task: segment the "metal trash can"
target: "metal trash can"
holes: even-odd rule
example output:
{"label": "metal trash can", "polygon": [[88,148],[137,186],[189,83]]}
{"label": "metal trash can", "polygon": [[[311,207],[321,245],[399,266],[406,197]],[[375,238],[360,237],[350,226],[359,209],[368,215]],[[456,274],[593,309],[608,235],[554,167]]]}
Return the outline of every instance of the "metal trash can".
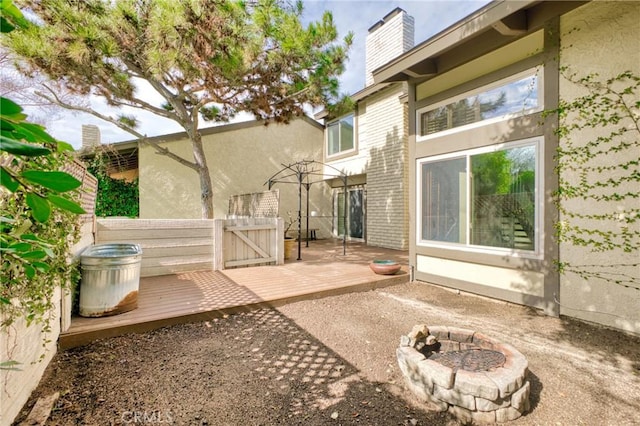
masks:
{"label": "metal trash can", "polygon": [[120,314],[137,308],[142,252],[140,245],[131,243],[110,243],[95,245],[88,248],[81,254],[81,263],[82,277],[80,291],[79,312],[81,316],[90,317],[99,317]]}

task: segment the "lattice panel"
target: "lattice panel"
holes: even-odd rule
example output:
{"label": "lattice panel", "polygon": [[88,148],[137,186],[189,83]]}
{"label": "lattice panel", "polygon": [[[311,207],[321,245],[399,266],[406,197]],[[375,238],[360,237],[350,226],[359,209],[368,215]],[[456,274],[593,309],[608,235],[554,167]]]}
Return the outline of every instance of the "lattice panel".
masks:
{"label": "lattice panel", "polygon": [[235,195],[229,198],[229,208],[228,215],[251,217],[277,217],[279,209],[279,190],[274,190],[256,193]]}
{"label": "lattice panel", "polygon": [[82,182],[82,185],[80,189],[80,196],[79,203],[86,212],[85,214],[81,215],[81,220],[83,223],[92,221],[95,210],[95,206],[98,182],[96,178],[88,172],[83,163],[76,159],[74,162],[66,165],[63,170]]}

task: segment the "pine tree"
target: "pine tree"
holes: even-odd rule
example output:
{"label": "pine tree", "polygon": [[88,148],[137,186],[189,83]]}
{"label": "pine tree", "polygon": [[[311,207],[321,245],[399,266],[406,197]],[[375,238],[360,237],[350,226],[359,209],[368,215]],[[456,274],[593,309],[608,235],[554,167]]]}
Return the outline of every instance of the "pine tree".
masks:
{"label": "pine tree", "polygon": [[[203,149],[200,128],[201,121],[227,122],[240,112],[249,112],[260,120],[286,123],[294,117],[304,114],[303,105],[325,105],[338,97],[338,76],[342,73],[352,37],[351,33],[340,41],[330,13],[326,12],[319,22],[302,25],[302,2],[291,4],[273,0],[243,2],[228,0],[95,0],[77,1],[55,0],[27,0],[18,5],[38,18],[26,31],[14,32],[3,41],[29,65],[21,71],[26,73],[41,72],[77,94],[102,96],[113,108],[131,107],[152,112],[159,117],[177,122],[186,132],[191,142],[193,158],[185,158],[150,140],[137,130],[135,116],[108,116],[93,109],[68,104],[53,91],[38,94],[64,107],[90,113],[112,123],[154,147],[157,153],[168,156],[199,174],[203,218],[213,218],[213,197],[210,174]],[[159,105],[152,103],[139,95],[140,81],[148,83],[165,101]]]}

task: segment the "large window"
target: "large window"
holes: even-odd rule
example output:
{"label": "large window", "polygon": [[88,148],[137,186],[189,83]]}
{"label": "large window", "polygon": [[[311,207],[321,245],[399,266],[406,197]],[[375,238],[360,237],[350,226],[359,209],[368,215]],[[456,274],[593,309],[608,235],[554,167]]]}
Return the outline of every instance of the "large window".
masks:
{"label": "large window", "polygon": [[419,138],[477,123],[493,120],[500,120],[514,115],[530,113],[542,109],[540,80],[538,74],[534,69],[498,82],[448,100],[444,103],[429,106],[418,111],[418,126]]}
{"label": "large window", "polygon": [[419,194],[420,200],[417,206],[420,210],[419,239],[424,245],[460,245],[468,247],[519,250],[533,252],[539,247],[537,226],[541,214],[538,201],[540,174],[538,157],[542,138],[529,140],[419,160],[418,167],[420,171]]}
{"label": "large window", "polygon": [[351,114],[328,124],[327,133],[327,155],[330,156],[349,151],[354,149],[354,115]]}

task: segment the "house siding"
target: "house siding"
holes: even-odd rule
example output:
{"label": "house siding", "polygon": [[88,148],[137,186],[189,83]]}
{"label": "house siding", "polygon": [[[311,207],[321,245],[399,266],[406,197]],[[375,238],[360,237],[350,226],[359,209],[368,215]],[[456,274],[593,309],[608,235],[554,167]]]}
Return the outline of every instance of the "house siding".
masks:
{"label": "house siding", "polygon": [[[419,174],[416,159],[472,148],[534,137],[543,139],[541,158],[543,162],[541,244],[543,257],[493,256],[489,253],[433,247],[417,243],[417,217],[411,220],[410,262],[415,268],[416,279],[543,309],[551,315],[564,315],[634,333],[640,335],[640,293],[636,287],[640,279],[637,247],[626,253],[621,249],[596,252],[592,245],[582,247],[559,241],[554,234],[556,224],[563,223],[554,199],[559,182],[580,183],[583,169],[573,173],[564,171],[560,177],[555,170],[557,150],[568,140],[579,146],[611,133],[615,128],[600,127],[587,130],[574,130],[565,138],[558,140],[556,118],[539,113],[416,142],[416,110],[541,64],[545,109],[554,110],[560,100],[569,101],[587,93],[563,77],[575,73],[578,78],[595,73],[603,80],[629,70],[636,76],[640,74],[640,52],[636,46],[640,36],[640,2],[602,2],[596,1],[573,7],[555,16],[551,2],[532,5],[532,10],[549,11],[542,32],[540,26],[531,27],[533,32],[512,43],[503,45],[448,72],[409,88],[409,93],[415,93],[416,101],[410,101],[410,155],[411,191],[410,208],[419,216],[415,191]],[[562,207],[586,216],[607,213],[632,214],[640,209],[640,200],[630,197],[606,206],[590,200],[563,201]],[[559,273],[556,260],[612,272],[630,284],[594,277],[587,280],[572,272]],[[603,180],[620,178],[614,166],[639,157],[638,147],[618,153],[610,152],[597,160],[605,170],[614,165],[611,175],[598,177]],[[571,217],[572,224],[602,231],[618,231],[623,221],[578,222]],[[637,181],[615,186],[616,193],[637,193]],[[625,223],[629,235],[640,234],[640,222]],[[616,126],[635,126],[630,122]]]}
{"label": "house siding", "polygon": [[328,166],[324,171],[330,175],[335,168],[349,176],[349,185],[366,185],[364,239],[368,245],[394,249],[407,250],[409,245],[409,216],[408,211],[409,199],[408,184],[409,180],[408,149],[408,108],[406,100],[407,84],[399,83],[382,88],[373,86],[372,71],[412,48],[414,44],[414,18],[400,8],[396,8],[369,29],[366,41],[366,84],[371,92],[358,100],[355,118],[355,149],[353,153],[326,159]]}
{"label": "house siding", "polygon": [[374,94],[358,104],[358,112],[356,118],[357,150],[353,155],[335,160],[327,159],[326,163],[331,167],[325,169],[326,174],[331,174],[335,168],[350,176],[349,184],[363,183],[366,178],[366,241],[368,245],[403,250],[408,249],[408,148],[407,141],[408,107],[401,98],[406,90],[401,83]]}
{"label": "house siding", "polygon": [[[581,76],[596,72],[603,79],[615,76],[624,71],[629,70],[640,76],[640,51],[637,44],[640,39],[640,2],[592,2],[563,16],[561,20],[562,47],[560,57],[561,65]],[[560,246],[560,260],[576,265],[595,265],[605,269],[613,264],[634,266],[616,266],[616,272],[627,274],[635,283],[627,287],[596,277],[586,280],[570,272],[560,275],[561,314],[640,334],[640,292],[636,288],[640,280],[640,269],[637,265],[639,256],[638,250],[626,254],[622,249],[595,253],[591,247],[578,247],[562,242]],[[578,200],[564,203],[564,207],[586,215],[603,213],[602,203]],[[640,200],[633,199],[613,203],[604,209],[613,212],[640,211]],[[560,83],[560,98],[568,100],[584,94],[580,88],[561,78]],[[624,151],[618,154],[611,152],[601,159],[603,165],[613,165],[628,161],[630,152]],[[597,136],[593,131],[578,134],[574,132],[568,136],[574,144],[585,143]],[[617,193],[637,192],[637,181],[624,184],[616,188]],[[618,223],[598,221],[596,225],[600,230],[616,230]],[[640,233],[640,222],[629,223],[629,233]],[[580,179],[579,175],[566,173],[562,177],[573,183]],[[631,157],[640,158],[640,150],[636,149]],[[604,134],[608,134],[613,128],[598,129]],[[580,225],[591,227],[595,224],[587,222]]]}
{"label": "house siding", "polygon": [[367,126],[365,143],[368,148],[367,189],[367,243],[375,246],[398,249],[408,249],[408,167],[407,124],[407,107],[400,97],[404,92],[403,85],[397,85],[391,89],[374,96],[367,100]]}

